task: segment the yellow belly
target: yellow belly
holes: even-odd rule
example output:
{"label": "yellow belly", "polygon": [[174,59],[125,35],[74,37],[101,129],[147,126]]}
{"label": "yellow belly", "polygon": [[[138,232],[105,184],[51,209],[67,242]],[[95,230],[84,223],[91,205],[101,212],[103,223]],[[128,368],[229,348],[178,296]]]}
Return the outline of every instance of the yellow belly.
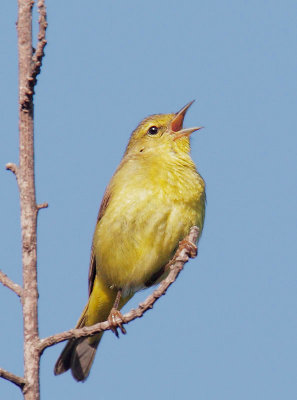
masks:
{"label": "yellow belly", "polygon": [[128,295],[144,287],[145,283],[164,265],[170,260],[180,240],[187,235],[191,226],[198,225],[202,231],[204,215],[204,186],[202,187],[202,178],[197,178],[195,184],[196,191],[191,190],[191,195],[187,196],[178,189],[174,190],[174,196],[170,196],[171,191],[163,190],[159,187],[154,190],[150,187],[135,187],[135,181],[132,189],[128,183],[123,190],[119,191],[118,198],[114,196],[103,217],[97,225],[94,236],[94,245],[97,268],[97,277],[110,287],[121,288]]}

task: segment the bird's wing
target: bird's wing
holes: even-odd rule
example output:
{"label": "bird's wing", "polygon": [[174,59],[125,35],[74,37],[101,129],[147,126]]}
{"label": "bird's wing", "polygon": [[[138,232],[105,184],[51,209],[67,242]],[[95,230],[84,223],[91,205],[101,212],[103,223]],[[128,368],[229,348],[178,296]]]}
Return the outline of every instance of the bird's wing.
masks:
{"label": "bird's wing", "polygon": [[[92,244],[90,261],[89,268],[88,283],[89,293],[89,297],[92,291],[95,278],[96,274],[96,261],[94,249],[94,245]],[[111,197],[111,193],[109,189],[109,187],[108,186],[104,194],[101,204],[97,218],[96,226],[103,216],[108,205]]]}
{"label": "bird's wing", "polygon": [[153,274],[149,280],[145,282],[145,287],[150,287],[155,285],[160,282],[163,278],[164,273],[166,272],[165,269],[166,265],[163,265],[157,272]]}

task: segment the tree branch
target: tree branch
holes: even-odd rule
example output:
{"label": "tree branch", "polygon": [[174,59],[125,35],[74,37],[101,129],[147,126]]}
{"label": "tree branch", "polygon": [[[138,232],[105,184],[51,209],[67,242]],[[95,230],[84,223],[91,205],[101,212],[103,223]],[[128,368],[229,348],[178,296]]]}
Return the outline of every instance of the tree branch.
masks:
{"label": "tree branch", "polygon": [[10,289],[15,293],[21,298],[23,293],[23,289],[22,288],[19,284],[15,283],[4,273],[0,270],[0,282],[5,286]]}
{"label": "tree branch", "polygon": [[[147,310],[152,309],[154,304],[161,296],[165,294],[170,285],[174,282],[186,263],[189,259],[189,257],[195,257],[188,247],[183,244],[188,241],[190,245],[195,245],[199,236],[199,228],[195,226],[191,228],[189,235],[188,235],[180,244],[172,260],[167,264],[166,268],[171,270],[168,275],[160,284],[154,292],[150,295],[147,298],[144,302],[139,304],[138,308],[134,309],[123,315],[123,319],[116,318],[117,323],[127,324],[137,318],[141,318]],[[58,343],[66,340],[94,335],[99,332],[112,329],[109,322],[105,321],[89,327],[85,327],[77,329],[72,329],[40,340],[39,345],[39,349],[41,353],[48,347],[52,346]]]}
{"label": "tree branch", "polygon": [[27,40],[18,45],[26,49],[26,57],[24,52],[19,55],[19,66],[25,67],[26,65],[28,74],[22,77],[22,82],[20,81],[19,103],[23,112],[32,113],[33,109],[33,99],[34,91],[37,81],[37,77],[41,70],[42,62],[44,55],[44,48],[47,43],[45,38],[47,25],[46,17],[47,18],[45,3],[45,0],[39,0],[37,4],[39,15],[39,29],[37,45],[35,51],[32,47],[32,28],[31,24],[32,20],[32,8],[34,4],[34,0],[18,0],[19,4],[18,32],[22,31],[24,37],[23,23],[22,18],[28,12],[30,13],[29,18],[24,23],[30,24],[30,30],[27,32],[28,34]]}
{"label": "tree branch", "polygon": [[12,163],[7,163],[6,165],[6,169],[11,171],[11,172],[15,174],[16,178],[18,178],[18,166],[16,164]]}
{"label": "tree branch", "polygon": [[43,202],[45,203],[37,204],[37,211],[42,210],[40,209],[48,208],[48,203],[47,202]]}
{"label": "tree branch", "polygon": [[23,392],[25,400],[40,400],[39,373],[40,353],[37,347],[39,342],[38,321],[38,297],[37,274],[37,221],[38,207],[36,203],[36,198],[34,168],[34,107],[33,100],[34,90],[44,54],[46,24],[46,12],[44,0],[38,0],[39,24],[39,32],[36,51],[33,55],[32,40],[32,8],[35,0],[18,0],[18,20],[17,24],[18,38],[19,78],[19,162],[17,178],[20,195],[21,217],[22,247],[23,281],[23,294],[22,298],[23,314],[24,348],[24,377],[27,382]]}
{"label": "tree branch", "polygon": [[44,49],[47,43],[46,38],[45,40],[47,25],[47,16],[45,2],[44,0],[39,0],[37,4],[39,15],[39,27],[38,40],[36,50],[32,58],[33,64],[32,74],[29,79],[31,88],[32,88],[32,93],[37,81],[37,76],[40,72],[42,64],[42,60],[44,56]]}
{"label": "tree branch", "polygon": [[46,203],[36,205],[34,166],[34,106],[33,101],[34,89],[37,82],[37,76],[40,72],[46,43],[45,35],[47,26],[45,0],[38,0],[39,30],[36,52],[32,46],[32,10],[35,0],[18,0],[18,19],[17,24],[18,42],[19,79],[19,166],[10,162],[5,167],[16,175],[20,195],[21,217],[22,249],[23,279],[23,288],[9,279],[4,273],[0,270],[0,282],[13,291],[21,298],[23,310],[24,352],[24,378],[19,377],[7,371],[0,368],[0,376],[12,382],[21,388],[26,400],[39,400],[40,396],[39,381],[39,374],[40,352],[37,346],[39,342],[38,323],[37,253],[37,236],[36,231],[38,210],[48,207]]}
{"label": "tree branch", "polygon": [[23,391],[24,385],[25,387],[26,382],[23,377],[20,377],[1,368],[0,369],[0,377],[9,381],[15,384],[16,385]]}

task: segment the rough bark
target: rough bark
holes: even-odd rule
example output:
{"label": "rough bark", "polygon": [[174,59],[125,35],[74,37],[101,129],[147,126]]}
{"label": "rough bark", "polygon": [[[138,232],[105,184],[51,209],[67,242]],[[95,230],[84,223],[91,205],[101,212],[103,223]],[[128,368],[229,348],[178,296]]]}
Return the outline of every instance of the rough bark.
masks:
{"label": "rough bark", "polygon": [[29,77],[32,77],[33,70],[32,53],[32,10],[33,2],[26,0],[18,0],[18,21],[17,25],[18,37],[19,75],[19,144],[20,148],[19,157],[19,166],[17,174],[17,178],[20,194],[21,216],[22,244],[23,286],[23,315],[24,337],[24,378],[26,383],[23,390],[25,400],[37,400],[40,398],[39,393],[39,368],[38,339],[38,312],[37,308],[38,302],[37,275],[37,250],[36,239],[37,209],[35,193],[34,168],[34,127],[33,118],[34,114],[33,97],[33,90],[30,83]]}

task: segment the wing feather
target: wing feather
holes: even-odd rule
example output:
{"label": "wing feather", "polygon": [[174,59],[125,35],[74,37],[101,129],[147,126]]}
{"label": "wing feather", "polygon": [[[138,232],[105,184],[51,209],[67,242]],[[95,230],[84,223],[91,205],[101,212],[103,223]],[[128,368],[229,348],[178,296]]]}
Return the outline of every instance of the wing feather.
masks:
{"label": "wing feather", "polygon": [[[96,260],[94,248],[94,244],[92,244],[90,260],[89,268],[88,283],[89,297],[92,291],[94,282],[96,275]],[[104,194],[101,204],[97,218],[96,226],[103,216],[108,206],[111,197],[111,193],[109,189],[109,187],[108,186]]]}

